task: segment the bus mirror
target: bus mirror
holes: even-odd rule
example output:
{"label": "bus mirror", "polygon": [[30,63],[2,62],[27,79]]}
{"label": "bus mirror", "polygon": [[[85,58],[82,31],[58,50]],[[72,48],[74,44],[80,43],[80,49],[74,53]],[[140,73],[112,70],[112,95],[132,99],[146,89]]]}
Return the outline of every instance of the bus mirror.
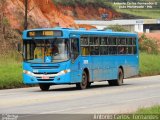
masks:
{"label": "bus mirror", "polygon": [[18,52],[21,52],[21,43],[19,43],[18,42],[17,47]]}

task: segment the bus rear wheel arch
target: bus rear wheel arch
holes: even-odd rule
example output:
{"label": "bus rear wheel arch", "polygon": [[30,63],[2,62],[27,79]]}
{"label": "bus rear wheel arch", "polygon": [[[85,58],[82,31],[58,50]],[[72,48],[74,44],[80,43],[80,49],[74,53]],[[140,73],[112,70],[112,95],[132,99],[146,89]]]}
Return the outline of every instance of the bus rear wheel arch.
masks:
{"label": "bus rear wheel arch", "polygon": [[40,83],[39,86],[42,91],[48,91],[50,87],[50,84],[48,84]]}
{"label": "bus rear wheel arch", "polygon": [[121,86],[123,84],[124,74],[122,66],[121,68],[120,66],[118,70],[117,79],[115,80],[109,80],[108,82],[110,86]]}

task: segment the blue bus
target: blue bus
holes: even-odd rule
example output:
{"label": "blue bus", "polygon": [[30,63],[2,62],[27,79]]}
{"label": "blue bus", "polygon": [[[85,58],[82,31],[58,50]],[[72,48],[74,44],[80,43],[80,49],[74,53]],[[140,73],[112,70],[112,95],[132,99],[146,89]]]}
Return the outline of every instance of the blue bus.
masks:
{"label": "blue bus", "polygon": [[27,30],[23,32],[23,59],[24,57],[23,66],[23,80],[25,84],[38,84],[43,92],[49,89],[51,85],[66,84],[76,84],[77,89],[84,89],[90,86],[92,82],[103,81],[108,81],[109,85],[115,85],[119,86],[123,84],[123,79],[129,77],[138,75],[139,69],[139,60],[138,43],[138,39],[137,34],[133,33],[125,32],[113,32],[110,30],[87,30],[83,29],[63,28],[47,28],[43,29],[37,29]]}

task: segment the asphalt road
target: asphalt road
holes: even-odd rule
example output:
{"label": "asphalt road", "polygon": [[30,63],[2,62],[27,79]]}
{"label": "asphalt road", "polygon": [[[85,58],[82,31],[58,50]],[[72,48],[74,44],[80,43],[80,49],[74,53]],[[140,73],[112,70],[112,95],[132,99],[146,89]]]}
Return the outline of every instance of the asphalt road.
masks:
{"label": "asphalt road", "polygon": [[66,85],[52,86],[50,91],[44,92],[40,91],[39,87],[26,88],[14,89],[4,90],[0,90],[0,113],[21,114],[45,114],[70,113],[79,114],[83,113],[87,114],[102,113],[128,113],[136,111],[138,108],[151,106],[153,105],[160,104],[160,76],[153,76],[151,77],[133,78],[129,79],[125,79],[124,85],[120,86],[116,86],[112,87],[108,85],[108,82],[100,82],[92,84],[91,88],[84,90],[77,90],[74,85]]}

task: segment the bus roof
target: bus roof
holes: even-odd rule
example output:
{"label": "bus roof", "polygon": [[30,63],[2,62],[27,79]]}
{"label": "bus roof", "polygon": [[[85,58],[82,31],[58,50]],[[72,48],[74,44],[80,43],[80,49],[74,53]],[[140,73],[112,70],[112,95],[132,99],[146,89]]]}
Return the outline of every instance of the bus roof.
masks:
{"label": "bus roof", "polygon": [[37,39],[44,39],[44,38],[45,37],[45,39],[49,39],[56,37],[57,39],[57,37],[60,38],[69,38],[70,36],[71,35],[76,36],[89,35],[93,35],[108,36],[108,35],[113,36],[121,36],[128,37],[126,36],[131,37],[137,37],[137,34],[136,33],[126,32],[114,32],[111,30],[99,30],[95,29],[87,30],[84,28],[77,29],[71,28],[64,28],[57,27],[53,28],[46,28],[32,29],[23,31],[23,37],[21,37],[25,40],[26,39],[31,39],[35,38],[35,37],[36,36],[32,37],[28,36],[28,32],[44,31],[57,31],[62,32],[62,35],[60,36],[60,33],[57,33],[59,36],[43,36],[37,37],[36,38]]}

